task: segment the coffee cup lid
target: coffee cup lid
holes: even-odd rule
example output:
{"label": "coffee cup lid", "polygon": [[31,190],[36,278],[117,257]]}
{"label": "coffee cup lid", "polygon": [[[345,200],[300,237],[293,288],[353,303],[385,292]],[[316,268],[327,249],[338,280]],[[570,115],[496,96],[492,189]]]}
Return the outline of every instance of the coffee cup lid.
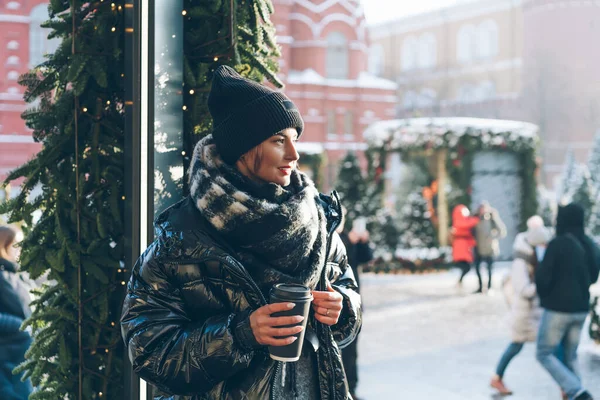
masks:
{"label": "coffee cup lid", "polygon": [[276,297],[282,300],[291,301],[307,300],[312,298],[312,294],[310,289],[306,286],[297,284],[292,284],[281,283],[274,285],[270,292],[271,296]]}

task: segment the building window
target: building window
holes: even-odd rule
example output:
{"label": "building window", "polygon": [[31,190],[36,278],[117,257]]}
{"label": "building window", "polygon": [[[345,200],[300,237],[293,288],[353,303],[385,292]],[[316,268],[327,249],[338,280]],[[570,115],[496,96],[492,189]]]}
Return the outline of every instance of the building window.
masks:
{"label": "building window", "polygon": [[334,110],[328,110],[327,113],[327,133],[329,134],[333,134],[337,133],[336,128],[336,114]]}
{"label": "building window", "polygon": [[405,38],[402,45],[402,49],[401,56],[402,58],[401,63],[403,71],[409,71],[414,69],[417,67],[419,48],[419,44],[417,38],[413,36],[408,36],[410,37]]}
{"label": "building window", "polygon": [[374,44],[376,45],[371,46],[369,53],[368,68],[369,72],[374,75],[382,75],[384,71],[384,51],[383,46],[379,44]]}
{"label": "building window", "polygon": [[30,15],[31,23],[30,21],[29,39],[30,43],[29,56],[29,66],[36,66],[40,64],[44,61],[44,55],[47,54],[54,53],[60,43],[60,39],[56,38],[52,39],[48,39],[48,35],[51,31],[51,29],[41,27],[41,24],[49,19],[48,9],[47,5],[42,4],[34,7]]}
{"label": "building window", "polygon": [[486,101],[495,98],[496,94],[496,90],[495,85],[493,81],[483,81],[478,87],[476,96],[476,100],[482,101]]}
{"label": "building window", "polygon": [[340,79],[347,79],[349,70],[349,56],[348,43],[346,38],[341,32],[332,32],[327,37],[326,69],[326,74],[327,78]]}
{"label": "building window", "polygon": [[6,64],[9,65],[18,65],[20,64],[20,60],[18,56],[9,56],[7,59]]}
{"label": "building window", "polygon": [[457,94],[457,100],[462,103],[468,103],[476,101],[477,97],[477,91],[475,87],[471,84],[465,84],[460,87],[459,88]]}
{"label": "building window", "polygon": [[403,98],[403,108],[406,109],[412,109],[416,107],[417,106],[418,98],[418,94],[411,90],[409,90],[404,93]]}
{"label": "building window", "polygon": [[418,98],[416,100],[417,106],[421,108],[429,108],[433,107],[436,103],[437,99],[437,94],[435,90],[429,88],[425,88],[420,91]]}
{"label": "building window", "polygon": [[457,60],[461,63],[468,63],[473,61],[476,57],[476,31],[475,26],[471,25],[465,25],[460,28],[457,37]]}
{"label": "building window", "polygon": [[498,41],[499,37],[498,32],[498,26],[494,20],[488,19],[479,24],[477,31],[477,54],[479,59],[485,59],[495,57],[498,53]]}
{"label": "building window", "polygon": [[420,68],[430,68],[435,67],[437,60],[437,47],[436,40],[435,36],[431,33],[423,33],[419,38],[418,66]]}
{"label": "building window", "polygon": [[19,46],[19,43],[15,40],[11,40],[7,45],[7,49],[10,50],[18,50]]}
{"label": "building window", "polygon": [[346,111],[345,115],[344,116],[344,129],[345,133],[350,135],[354,135],[354,116],[352,111]]}
{"label": "building window", "polygon": [[13,81],[17,81],[19,77],[19,73],[16,71],[10,71],[7,75],[7,79]]}

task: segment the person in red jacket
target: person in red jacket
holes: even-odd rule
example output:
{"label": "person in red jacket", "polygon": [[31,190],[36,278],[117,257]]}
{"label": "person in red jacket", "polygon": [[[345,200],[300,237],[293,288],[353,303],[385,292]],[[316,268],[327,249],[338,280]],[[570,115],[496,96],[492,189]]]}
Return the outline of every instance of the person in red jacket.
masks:
{"label": "person in red jacket", "polygon": [[452,218],[452,247],[453,261],[462,271],[459,281],[460,286],[464,277],[469,271],[474,260],[474,249],[476,242],[473,234],[473,230],[480,220],[475,216],[470,216],[470,210],[464,205],[460,204],[453,209]]}

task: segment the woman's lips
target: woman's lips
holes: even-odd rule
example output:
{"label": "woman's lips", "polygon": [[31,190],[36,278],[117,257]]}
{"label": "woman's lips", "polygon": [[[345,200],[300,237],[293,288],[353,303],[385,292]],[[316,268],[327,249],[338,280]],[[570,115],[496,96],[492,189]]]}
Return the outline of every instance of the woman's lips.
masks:
{"label": "woman's lips", "polygon": [[285,175],[291,175],[291,171],[292,171],[291,167],[280,167],[279,170]]}

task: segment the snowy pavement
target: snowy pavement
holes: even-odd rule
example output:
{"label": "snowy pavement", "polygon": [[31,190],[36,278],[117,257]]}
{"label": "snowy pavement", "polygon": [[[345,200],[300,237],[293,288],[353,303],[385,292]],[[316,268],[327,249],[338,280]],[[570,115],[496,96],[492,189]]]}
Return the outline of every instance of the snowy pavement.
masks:
{"label": "snowy pavement", "polygon": [[[365,306],[364,323],[359,344],[359,385],[357,395],[362,399],[375,400],[386,399],[401,400],[405,399],[466,400],[494,399],[493,392],[488,385],[498,360],[510,340],[507,317],[507,308],[499,288],[501,277],[508,269],[506,264],[498,266],[494,275],[494,289],[491,294],[471,294],[476,288],[476,277],[473,271],[468,275],[462,290],[456,287],[458,271],[424,275],[385,275],[365,274],[361,276],[363,299]],[[509,366],[504,381],[516,393],[509,399],[547,400],[560,399],[560,390],[535,359],[535,344],[528,344]],[[585,337],[580,348],[580,363],[584,384],[596,398],[600,398],[600,348]],[[596,293],[600,288],[594,287]]]}

